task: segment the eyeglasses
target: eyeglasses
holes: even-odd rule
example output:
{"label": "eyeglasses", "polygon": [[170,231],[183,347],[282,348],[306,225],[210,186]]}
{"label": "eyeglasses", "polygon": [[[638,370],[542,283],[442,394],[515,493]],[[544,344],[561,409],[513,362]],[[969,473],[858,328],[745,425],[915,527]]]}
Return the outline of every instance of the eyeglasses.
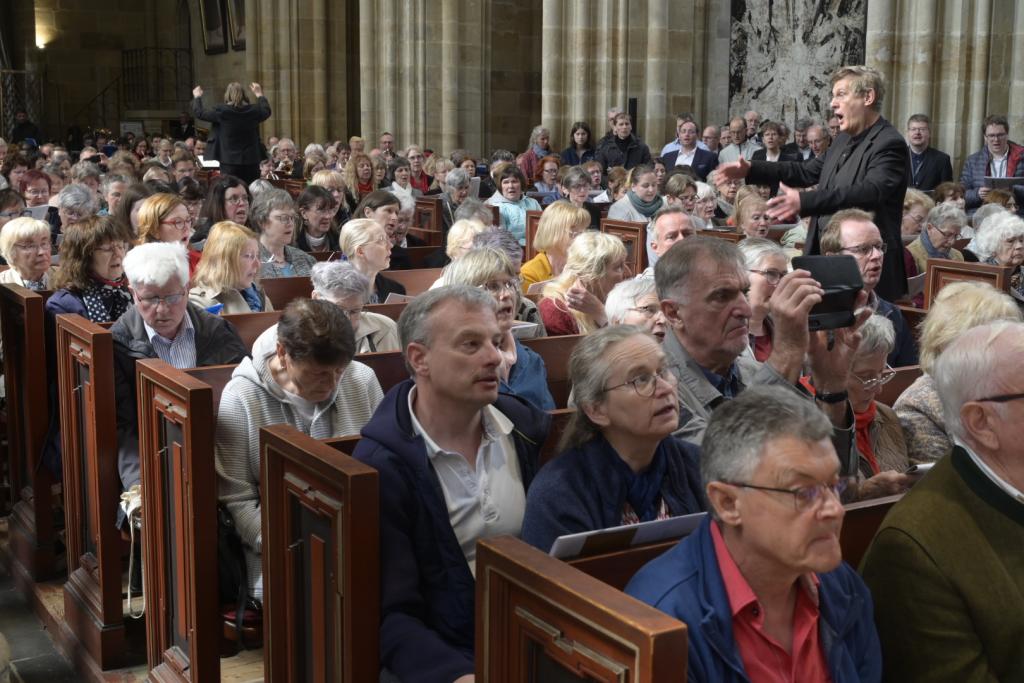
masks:
{"label": "eyeglasses", "polygon": [[235,204],[233,205],[243,204],[247,204],[249,201],[248,197],[244,195],[239,196],[225,197],[225,202],[229,204]]}
{"label": "eyeglasses", "polygon": [[339,307],[339,310],[345,315],[350,318],[357,318],[364,312],[364,308],[360,307],[351,309],[346,309]]}
{"label": "eyeglasses", "polygon": [[150,308],[154,308],[162,303],[167,307],[171,307],[180,303],[185,296],[184,292],[164,296],[142,297],[137,297],[138,303],[143,306]]}
{"label": "eyeglasses", "polygon": [[289,214],[272,214],[268,217],[271,219],[281,223],[286,223],[294,225],[298,224],[301,220],[298,216]]}
{"label": "eyeglasses", "polygon": [[112,254],[117,251],[123,254],[128,251],[130,246],[128,242],[114,242],[107,245],[94,248],[96,252],[107,254]]}
{"label": "eyeglasses", "polygon": [[833,484],[818,484],[788,489],[762,486],[738,482],[725,482],[729,485],[761,491],[784,493],[793,496],[796,511],[804,511],[816,506],[820,501],[824,500],[825,491],[831,492],[837,500],[841,500],[842,495],[852,483],[852,478],[846,477],[841,477]]}
{"label": "eyeglasses", "polygon": [[857,257],[866,257],[871,255],[875,250],[884,255],[887,250],[887,244],[883,242],[870,244],[858,245],[847,247],[842,247],[841,250],[849,253]]}
{"label": "eyeglasses", "polygon": [[557,173],[558,169],[556,168],[547,168],[543,169],[543,174],[553,174]]}
{"label": "eyeglasses", "polygon": [[499,281],[493,280],[477,286],[479,288],[485,290],[492,295],[496,297],[500,296],[504,291],[515,292],[520,288],[521,282],[517,277],[506,281]]}
{"label": "eyeglasses", "polygon": [[959,228],[954,231],[952,232],[945,231],[933,225],[930,226],[930,227],[945,238],[948,239],[960,239],[962,235]]}
{"label": "eyeglasses", "polygon": [[620,384],[603,388],[602,393],[628,386],[632,386],[637,395],[644,398],[648,398],[653,397],[656,391],[657,381],[659,378],[670,385],[674,386],[677,382],[677,377],[675,371],[677,366],[672,364],[661,367],[656,373],[644,373],[637,376]]}
{"label": "eyeglasses", "polygon": [[49,197],[49,190],[42,188],[32,188],[26,190],[25,194],[30,197]]}
{"label": "eyeglasses", "polygon": [[1024,393],[1016,393],[1014,394],[1009,394],[999,395],[978,399],[974,399],[975,402],[991,402],[1004,403],[1020,399],[1024,399]]}
{"label": "eyeglasses", "polygon": [[11,219],[22,217],[27,217],[32,215],[32,212],[28,209],[15,209],[15,210],[4,212],[0,212],[0,218],[4,218]]}
{"label": "eyeglasses", "polygon": [[995,140],[1004,139],[1008,137],[1008,133],[1002,133],[986,134],[984,138],[991,140]]}
{"label": "eyeglasses", "polygon": [[749,269],[749,272],[760,274],[772,285],[777,285],[781,280],[785,273],[774,269],[759,270],[755,269]]}
{"label": "eyeglasses", "polygon": [[648,318],[655,317],[661,310],[660,305],[652,303],[646,306],[638,307],[631,307],[627,310],[643,313]]}
{"label": "eyeglasses", "polygon": [[160,221],[161,225],[172,227],[177,230],[183,232],[189,230],[192,224],[190,217],[185,219],[167,220]]}
{"label": "eyeglasses", "polygon": [[880,375],[867,379],[862,378],[856,375],[853,376],[861,383],[864,390],[871,390],[879,387],[889,382],[895,377],[896,371],[887,364]]}
{"label": "eyeglasses", "polygon": [[25,252],[33,252],[42,251],[49,253],[52,249],[52,244],[50,239],[46,239],[39,242],[33,243],[16,243],[14,246],[18,249]]}

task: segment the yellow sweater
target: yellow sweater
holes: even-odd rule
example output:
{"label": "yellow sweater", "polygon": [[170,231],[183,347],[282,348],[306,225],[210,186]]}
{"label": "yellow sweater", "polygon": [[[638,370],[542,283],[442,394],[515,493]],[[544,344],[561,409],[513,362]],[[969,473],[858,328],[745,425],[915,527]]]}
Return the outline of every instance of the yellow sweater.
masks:
{"label": "yellow sweater", "polygon": [[541,252],[532,259],[522,264],[520,273],[522,282],[522,290],[524,294],[528,292],[529,287],[533,284],[549,280],[553,277],[553,273],[550,262],[544,252]]}

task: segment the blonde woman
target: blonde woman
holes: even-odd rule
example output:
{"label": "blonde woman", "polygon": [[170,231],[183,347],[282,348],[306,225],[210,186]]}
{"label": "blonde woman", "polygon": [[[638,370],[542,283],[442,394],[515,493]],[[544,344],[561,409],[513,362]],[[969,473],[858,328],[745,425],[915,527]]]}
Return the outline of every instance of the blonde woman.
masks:
{"label": "blonde woman", "polygon": [[[478,220],[466,219],[460,219],[454,223],[448,231],[444,250],[439,250],[430,255],[425,263],[425,267],[445,267],[450,263],[457,260],[472,248],[475,235],[490,229],[486,225]],[[440,286],[441,277],[432,287]]]}
{"label": "blonde woman", "polygon": [[193,286],[189,293],[190,302],[208,310],[221,305],[219,314],[227,314],[272,311],[273,307],[259,282],[260,267],[258,238],[256,234],[244,226],[228,221],[223,221],[214,225],[205,246],[202,259],[193,278]]}
{"label": "blonde woman", "polygon": [[448,189],[445,184],[446,177],[449,172],[455,169],[454,163],[446,158],[440,158],[435,154],[430,157],[424,165],[424,171],[428,176],[434,179],[425,195],[435,195],[443,193]]}
{"label": "blonde woman", "polygon": [[368,155],[353,151],[343,171],[343,180],[347,190],[347,195],[350,212],[354,210],[364,197],[376,189],[374,178],[373,163]]}
{"label": "blonde woman", "polygon": [[928,462],[938,460],[952,449],[952,439],[946,427],[941,404],[931,373],[937,358],[947,346],[965,332],[975,327],[997,321],[1021,322],[1021,310],[1010,296],[985,283],[975,282],[957,282],[944,286],[934,300],[920,329],[920,363],[923,374],[899,396],[893,405],[905,433],[909,457],[912,462]]}
{"label": "blonde woman", "polygon": [[910,188],[906,192],[903,207],[903,214],[901,226],[901,233],[904,243],[908,243],[912,241],[920,234],[926,223],[928,214],[935,205],[933,200],[929,196],[918,190]]}
{"label": "blonde woman", "polygon": [[544,297],[538,305],[545,328],[550,336],[589,333],[608,324],[603,302],[613,287],[627,276],[626,259],[626,250],[621,240],[617,237],[594,231],[588,231],[575,238],[569,247],[565,266],[561,274],[543,289]]}
{"label": "blonde woman", "polygon": [[202,252],[192,249],[190,245],[193,224],[190,212],[184,202],[176,195],[165,193],[158,193],[144,199],[138,208],[138,244],[156,242],[179,243],[187,250],[189,262],[190,277],[194,275],[198,264],[202,256]]}
{"label": "blonde woman", "polygon": [[767,213],[767,202],[756,194],[752,194],[737,203],[734,216],[736,220],[736,227],[738,231],[751,238],[765,238],[768,234],[770,222]]}
{"label": "blonde woman", "polygon": [[373,219],[354,219],[343,226],[340,241],[341,249],[345,256],[370,282],[370,290],[367,303],[383,303],[391,293],[404,295],[406,291],[403,285],[382,275],[381,271],[386,270],[390,265],[390,256],[392,245],[383,226]]}
{"label": "blonde woman", "polygon": [[337,204],[337,212],[334,217],[334,225],[342,225],[350,219],[350,210],[346,199],[347,187],[343,173],[336,170],[321,170],[314,173],[309,184],[313,186],[323,187],[331,192],[332,196]]}
{"label": "blonde woman", "polygon": [[527,293],[531,285],[552,279],[561,273],[565,265],[569,247],[573,240],[589,227],[591,220],[589,212],[585,209],[577,207],[566,201],[557,201],[545,209],[541,217],[533,245],[538,253],[535,257],[523,264],[520,270],[523,292]]}

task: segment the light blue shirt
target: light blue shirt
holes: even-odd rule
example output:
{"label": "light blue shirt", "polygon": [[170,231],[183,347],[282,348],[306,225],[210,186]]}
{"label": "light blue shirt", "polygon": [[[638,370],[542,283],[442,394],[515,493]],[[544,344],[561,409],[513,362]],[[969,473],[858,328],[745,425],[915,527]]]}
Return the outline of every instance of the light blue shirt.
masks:
{"label": "light blue shirt", "polygon": [[186,309],[181,327],[173,340],[165,338],[144,322],[145,331],[158,357],[178,369],[195,368],[197,360],[195,341],[195,331]]}

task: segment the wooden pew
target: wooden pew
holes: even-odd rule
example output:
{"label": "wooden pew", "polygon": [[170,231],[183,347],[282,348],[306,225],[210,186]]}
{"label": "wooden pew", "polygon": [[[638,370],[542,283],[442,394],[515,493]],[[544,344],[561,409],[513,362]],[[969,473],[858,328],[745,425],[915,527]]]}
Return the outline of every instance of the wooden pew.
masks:
{"label": "wooden pew", "polygon": [[745,239],[746,235],[732,230],[698,230],[697,235],[708,237],[713,237],[727,240],[732,242],[737,243]]}
{"label": "wooden pew", "polygon": [[44,305],[51,291],[36,292],[14,284],[4,284],[0,289],[0,322],[6,390],[7,472],[12,508],[9,524],[10,544],[14,576],[20,587],[28,592],[33,581],[40,581],[58,575],[65,565],[57,562],[53,488],[54,478],[46,467],[40,463],[49,423],[47,348]]}
{"label": "wooden pew", "polygon": [[285,424],[261,429],[261,506],[263,549],[265,647],[265,676],[267,681],[376,681],[379,673],[379,529],[378,472],[342,453],[359,438],[318,441]]}
{"label": "wooden pew", "polygon": [[926,310],[905,304],[898,304],[897,306],[907,325],[912,332],[915,339],[920,343],[920,328],[927,313]]}
{"label": "wooden pew", "polygon": [[891,407],[901,394],[923,374],[920,365],[914,365],[895,368],[896,373],[890,381],[882,386],[881,390],[876,399],[878,401],[886,405]]}
{"label": "wooden pew", "polygon": [[376,352],[357,355],[354,359],[368,366],[374,371],[381,386],[382,391],[386,394],[392,387],[410,377],[410,373],[406,367],[402,351],[390,351],[388,352]]}
{"label": "wooden pew", "polygon": [[63,587],[65,621],[76,640],[76,663],[98,677],[97,672],[143,661],[145,657],[143,622],[125,618],[122,597],[123,551],[125,545],[115,524],[121,484],[117,466],[118,449],[115,405],[110,399],[114,394],[113,341],[109,330],[78,315],[64,314],[56,318],[56,353],[60,409],[67,553],[69,576]]}
{"label": "wooden pew", "polygon": [[405,287],[407,296],[415,296],[427,291],[434,282],[441,276],[442,268],[429,268],[427,269],[401,270],[393,270],[383,271],[385,276],[401,284]]}
{"label": "wooden pew", "polygon": [[844,517],[840,538],[843,559],[854,568],[858,568],[863,557],[878,528],[893,505],[901,499],[903,494],[899,494],[891,496],[849,504],[845,506],[846,513]]}
{"label": "wooden pew", "polygon": [[477,547],[476,598],[476,680],[492,683],[516,683],[527,680],[548,681],[628,681],[639,683],[685,680],[688,649],[687,628],[683,623],[531,547],[516,538],[506,536],[480,541]]}
{"label": "wooden pew", "polygon": [[441,233],[441,202],[438,196],[431,195],[431,196],[416,197],[412,226],[421,230]]}
{"label": "wooden pew", "polygon": [[402,312],[407,305],[404,301],[400,303],[382,304],[369,304],[364,307],[364,311],[376,313],[387,317],[397,322]]}
{"label": "wooden pew", "polygon": [[647,267],[647,224],[641,222],[623,221],[604,218],[601,222],[601,232],[619,237],[624,243],[627,253],[626,263],[634,275],[641,273]]}
{"label": "wooden pew", "polygon": [[301,298],[310,298],[313,290],[311,280],[308,276],[292,276],[290,277],[266,278],[259,280],[266,294],[276,310],[283,310],[291,301]]}
{"label": "wooden pew", "polygon": [[557,408],[566,407],[571,388],[568,367],[569,358],[577,343],[582,339],[584,335],[564,335],[566,336],[543,337],[521,340],[523,344],[538,353],[544,361],[546,366],[548,387]]}
{"label": "wooden pew", "polygon": [[414,227],[411,227],[407,233],[419,239],[426,245],[435,248],[440,247],[444,244],[444,235],[441,231],[427,230]]}
{"label": "wooden pew", "polygon": [[406,248],[406,252],[412,269],[422,269],[427,258],[437,251],[438,246],[428,246],[415,247],[411,246]]}
{"label": "wooden pew", "polygon": [[533,246],[543,211],[529,210],[526,213],[526,225],[524,255],[524,262],[533,259],[538,253]]}
{"label": "wooden pew", "polygon": [[264,331],[278,322],[284,309],[279,309],[271,311],[236,314],[224,314],[222,317],[233,325],[246,348],[251,349],[254,342]]}
{"label": "wooden pew", "polygon": [[304,180],[287,178],[288,179],[270,179],[269,182],[276,187],[288,191],[293,199],[298,197],[304,190],[306,186],[306,182]]}
{"label": "wooden pew", "polygon": [[944,259],[927,259],[926,266],[924,308],[928,309],[938,292],[946,285],[952,282],[965,281],[976,281],[985,282],[994,286],[998,290],[1009,294],[1010,278],[1014,268],[988,264],[956,261]]}
{"label": "wooden pew", "polygon": [[148,663],[151,680],[201,683],[220,680],[221,617],[218,590],[217,527],[217,485],[214,462],[215,405],[211,386],[159,360],[143,360],[136,363],[138,382],[139,441],[145,527],[143,538]]}

